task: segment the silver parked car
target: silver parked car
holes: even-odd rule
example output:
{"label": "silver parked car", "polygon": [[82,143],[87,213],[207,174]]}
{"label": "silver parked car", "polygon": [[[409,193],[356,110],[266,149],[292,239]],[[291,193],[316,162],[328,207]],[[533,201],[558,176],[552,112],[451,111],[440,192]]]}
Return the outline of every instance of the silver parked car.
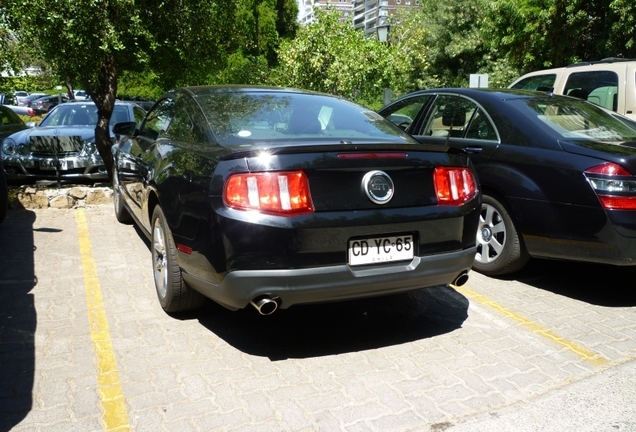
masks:
{"label": "silver parked car", "polygon": [[29,96],[29,93],[25,91],[15,91],[13,94],[13,104],[16,105],[20,105],[22,100],[28,96]]}
{"label": "silver parked car", "polygon": [[[108,175],[95,143],[95,129],[98,117],[96,105],[92,102],[85,102],[69,102],[55,106],[37,126],[12,134],[3,140],[0,154],[3,167],[9,180],[56,179],[58,162],[61,179],[100,180],[108,180]],[[137,105],[130,103],[116,102],[111,120],[111,126],[118,122],[139,122],[145,115],[145,111]]]}

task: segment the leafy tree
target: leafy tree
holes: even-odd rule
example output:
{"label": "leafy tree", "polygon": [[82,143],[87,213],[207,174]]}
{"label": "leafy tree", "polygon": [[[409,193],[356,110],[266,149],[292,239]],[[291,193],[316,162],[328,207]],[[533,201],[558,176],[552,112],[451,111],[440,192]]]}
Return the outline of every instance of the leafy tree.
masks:
{"label": "leafy tree", "polygon": [[628,58],[636,57],[636,33],[634,29],[636,29],[636,3],[632,0],[613,0],[609,6],[611,15],[616,19],[612,21],[608,45],[610,50],[617,56]]}
{"label": "leafy tree", "polygon": [[367,38],[364,33],[353,28],[350,23],[339,22],[337,11],[318,11],[316,22],[299,29],[297,36],[294,40],[282,42],[279,51],[279,65],[272,78],[274,82],[280,85],[307,89],[339,95],[358,101],[375,101],[389,85],[406,60],[390,56],[389,46],[380,42],[375,38]]}
{"label": "leafy tree", "polygon": [[123,71],[118,78],[118,86],[117,99],[130,99],[133,97],[138,97],[150,100],[154,100],[161,96],[164,91],[164,89],[158,85],[158,81],[156,75],[151,71],[136,72],[130,71]]}
{"label": "leafy tree", "polygon": [[505,86],[517,73],[499,53],[496,45],[483,36],[485,21],[489,18],[490,0],[456,0],[441,2],[434,0],[422,0],[420,9],[404,11],[393,16],[391,22],[391,41],[394,56],[404,56],[409,62],[407,77],[408,81],[403,84],[406,91],[424,88],[458,86],[467,86],[470,73],[485,73],[489,75],[491,87]]}
{"label": "leafy tree", "polygon": [[57,0],[53,2],[45,0],[3,0],[0,4],[0,16],[6,17],[8,27],[18,40],[30,41],[41,57],[62,77],[67,77],[68,83],[80,83],[96,103],[99,117],[95,132],[98,149],[110,173],[112,166],[111,144],[108,126],[118,89],[118,78],[126,71],[141,72],[152,70],[160,87],[167,88],[184,83],[193,84],[203,82],[211,69],[218,68],[225,59],[226,23],[233,21],[234,3],[228,0],[184,0],[169,2],[158,2],[154,0]]}
{"label": "leafy tree", "polygon": [[636,51],[634,27],[636,23],[636,4],[630,0],[494,0],[489,3],[489,13],[485,23],[484,36],[511,64],[522,72],[551,67],[563,66],[574,62],[596,60],[608,57],[636,57]]}
{"label": "leafy tree", "polygon": [[298,26],[296,19],[298,11],[298,6],[295,0],[239,0],[236,5],[236,18],[231,30],[232,36],[229,41],[227,51],[231,53],[228,57],[223,70],[211,77],[209,81],[213,83],[244,84],[268,84],[270,80],[270,69],[278,63],[277,51],[281,41],[295,37]]}

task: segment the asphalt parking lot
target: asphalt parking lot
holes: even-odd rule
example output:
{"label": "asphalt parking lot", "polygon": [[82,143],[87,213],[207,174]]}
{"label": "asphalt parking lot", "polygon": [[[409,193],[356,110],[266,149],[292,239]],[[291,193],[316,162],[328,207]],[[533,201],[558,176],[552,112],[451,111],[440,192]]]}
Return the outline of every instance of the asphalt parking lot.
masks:
{"label": "asphalt parking lot", "polygon": [[465,287],[428,289],[402,295],[331,304],[296,306],[264,318],[251,308],[233,313],[211,303],[199,312],[170,317],[162,311],[155,297],[148,245],[134,227],[116,223],[111,206],[103,205],[80,209],[10,210],[0,232],[0,431],[436,431],[636,431],[636,269],[534,260],[523,272],[506,279],[494,279],[472,272]]}

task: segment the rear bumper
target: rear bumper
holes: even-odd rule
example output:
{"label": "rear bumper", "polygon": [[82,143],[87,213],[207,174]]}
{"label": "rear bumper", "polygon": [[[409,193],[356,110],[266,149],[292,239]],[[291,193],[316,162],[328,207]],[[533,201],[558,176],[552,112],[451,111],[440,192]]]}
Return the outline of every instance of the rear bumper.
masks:
{"label": "rear bumper", "polygon": [[469,271],[472,265],[476,249],[473,247],[465,250],[421,257],[417,256],[410,262],[393,264],[356,267],[345,265],[285,270],[241,270],[228,273],[218,285],[195,277],[184,272],[184,278],[188,285],[215,301],[232,310],[244,308],[251,300],[263,296],[280,299],[280,307],[284,309],[296,304],[336,301],[390,294],[449,284],[462,274]]}

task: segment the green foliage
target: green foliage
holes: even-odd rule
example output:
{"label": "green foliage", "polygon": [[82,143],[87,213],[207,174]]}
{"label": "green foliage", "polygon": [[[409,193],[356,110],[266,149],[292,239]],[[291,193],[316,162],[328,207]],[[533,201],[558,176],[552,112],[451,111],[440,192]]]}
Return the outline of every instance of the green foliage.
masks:
{"label": "green foliage", "polygon": [[270,84],[269,79],[269,74],[270,70],[268,64],[267,59],[264,55],[256,56],[252,56],[246,55],[240,51],[236,51],[228,57],[226,67],[221,71],[208,79],[208,84],[242,84],[265,85]]}
{"label": "green foliage", "polygon": [[42,119],[42,117],[40,116],[32,116],[19,115],[19,116],[22,120],[25,123],[32,122],[39,123]]}
{"label": "green foliage", "polygon": [[40,75],[23,76],[9,77],[4,77],[0,78],[0,92],[5,93],[10,93],[17,90],[21,90],[29,92],[39,92],[54,93],[57,85],[60,85],[59,79],[56,75],[48,74],[44,74]]}
{"label": "green foliage", "polygon": [[636,57],[636,1],[625,0],[420,0],[420,8],[401,12],[391,16],[390,43],[383,43],[352,28],[351,22],[340,22],[336,12],[317,10],[318,22],[299,28],[296,19],[298,8],[296,0],[184,0],[169,2],[150,0],[0,0],[0,65],[18,71],[26,65],[39,64],[47,72],[40,76],[0,78],[0,91],[48,91],[68,80],[75,88],[83,88],[103,96],[120,94],[154,99],[167,89],[184,85],[211,84],[273,84],[337,94],[375,108],[381,106],[383,88],[391,88],[394,98],[419,88],[467,86],[470,73],[488,73],[491,87],[505,87],[516,77],[530,70],[566,65],[573,62],[611,57]]}
{"label": "green foliage", "polygon": [[236,4],[235,18],[226,24],[231,35],[228,39],[226,49],[227,55],[222,64],[220,71],[213,71],[207,74],[206,83],[211,84],[268,84],[270,80],[270,69],[278,63],[277,50],[281,41],[294,37],[298,26],[296,18],[299,9],[295,0],[239,0]]}
{"label": "green foliage", "polygon": [[484,29],[492,2],[488,0],[458,0],[442,2],[435,0],[422,0],[420,9],[399,13],[392,17],[391,39],[394,56],[403,56],[410,61],[402,82],[394,83],[394,87],[403,92],[424,88],[459,86],[468,86],[470,73],[488,73],[491,88],[505,86],[519,72],[510,66],[506,59],[500,56],[496,46],[491,44],[484,36]]}
{"label": "green foliage", "polygon": [[391,56],[388,45],[381,43],[375,38],[366,38],[364,33],[353,28],[350,23],[339,22],[337,11],[316,11],[319,21],[299,29],[296,39],[282,42],[279,51],[279,65],[273,74],[272,81],[280,85],[300,88],[340,95],[353,100],[374,100],[381,96],[384,88],[388,87],[395,73],[404,61]]}
{"label": "green foliage", "polygon": [[129,99],[133,97],[138,97],[150,100],[154,100],[161,96],[164,91],[159,85],[155,74],[149,71],[139,72],[125,71],[118,77],[118,90],[117,95],[119,99]]}
{"label": "green foliage", "polygon": [[634,27],[636,23],[636,4],[631,0],[494,0],[489,2],[488,13],[483,31],[485,39],[514,67],[523,72],[545,68],[563,66],[574,62],[597,60],[608,57],[636,57],[636,52]]}

